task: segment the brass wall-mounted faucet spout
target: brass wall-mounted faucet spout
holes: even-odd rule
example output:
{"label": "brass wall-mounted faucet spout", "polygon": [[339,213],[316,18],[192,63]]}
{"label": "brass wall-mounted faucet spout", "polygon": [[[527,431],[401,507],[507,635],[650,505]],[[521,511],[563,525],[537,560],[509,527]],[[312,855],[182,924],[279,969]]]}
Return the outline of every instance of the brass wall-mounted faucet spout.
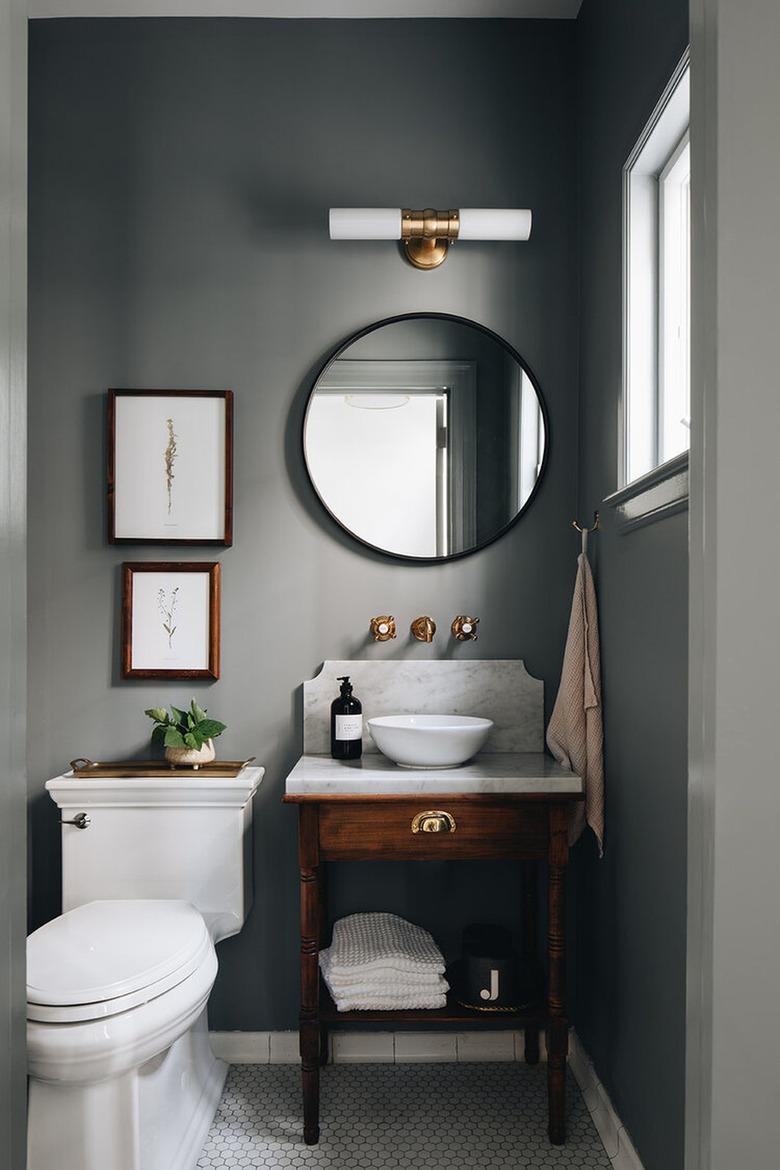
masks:
{"label": "brass wall-mounted faucet spout", "polygon": [[411,632],[415,639],[428,643],[432,642],[436,631],[436,623],[428,616],[419,616],[411,624]]}

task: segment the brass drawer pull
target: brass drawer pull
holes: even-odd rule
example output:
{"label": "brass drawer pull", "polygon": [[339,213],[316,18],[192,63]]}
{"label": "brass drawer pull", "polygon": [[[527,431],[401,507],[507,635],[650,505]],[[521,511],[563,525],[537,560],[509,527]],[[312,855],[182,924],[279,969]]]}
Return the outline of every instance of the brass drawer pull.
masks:
{"label": "brass drawer pull", "polygon": [[428,833],[452,833],[456,831],[456,822],[453,816],[448,812],[440,810],[429,810],[416,814],[411,823],[412,834],[421,832]]}

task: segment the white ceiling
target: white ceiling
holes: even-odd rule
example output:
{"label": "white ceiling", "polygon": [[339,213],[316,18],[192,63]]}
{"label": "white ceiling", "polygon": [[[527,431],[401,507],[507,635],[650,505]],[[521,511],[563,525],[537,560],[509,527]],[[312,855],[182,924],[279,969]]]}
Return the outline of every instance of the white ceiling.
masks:
{"label": "white ceiling", "polygon": [[583,0],[28,0],[28,15],[32,18],[80,17],[194,17],[379,18],[383,17],[490,18],[540,18],[563,19],[576,17]]}

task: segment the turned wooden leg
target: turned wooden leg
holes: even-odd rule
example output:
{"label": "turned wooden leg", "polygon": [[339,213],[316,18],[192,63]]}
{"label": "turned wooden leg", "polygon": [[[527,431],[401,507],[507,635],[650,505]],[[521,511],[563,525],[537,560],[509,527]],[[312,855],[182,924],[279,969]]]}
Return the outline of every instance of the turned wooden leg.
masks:
{"label": "turned wooden leg", "polygon": [[553,807],[550,811],[550,837],[548,887],[548,985],[547,1006],[549,1019],[548,1034],[548,1089],[549,1137],[552,1144],[564,1144],[566,1137],[566,1068],[568,1041],[568,1026],[565,1014],[565,869],[568,856],[567,830],[568,824],[566,807]]}
{"label": "turned wooden leg", "polygon": [[[524,861],[522,865],[523,892],[522,897],[522,943],[521,958],[523,975],[526,980],[537,968],[537,863],[533,861]],[[524,1055],[526,1063],[533,1065],[539,1062],[539,1025],[528,1023],[524,1035]]]}
{"label": "turned wooden leg", "polygon": [[304,1140],[307,1145],[317,1144],[319,1138],[319,1113],[321,1040],[319,1016],[319,967],[318,962],[321,919],[318,832],[318,809],[316,805],[300,804],[299,833],[301,942],[300,960],[301,978],[300,1045],[302,1073],[304,1124]]}
{"label": "turned wooden leg", "polygon": [[[319,900],[320,904],[319,927],[319,950],[321,951],[327,947],[329,942],[327,896],[328,885],[327,878],[327,868],[324,862],[320,862],[319,869]],[[328,1063],[329,1051],[329,1030],[326,1024],[320,1023],[320,1063],[322,1067]]]}

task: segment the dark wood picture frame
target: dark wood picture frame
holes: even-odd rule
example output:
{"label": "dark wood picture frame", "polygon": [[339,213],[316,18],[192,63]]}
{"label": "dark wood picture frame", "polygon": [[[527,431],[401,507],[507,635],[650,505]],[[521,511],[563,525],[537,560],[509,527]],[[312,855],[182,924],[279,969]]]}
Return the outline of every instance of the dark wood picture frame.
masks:
{"label": "dark wood picture frame", "polygon": [[[234,423],[233,392],[229,390],[214,391],[207,390],[111,389],[107,393],[107,406],[106,479],[108,542],[117,544],[233,546],[233,429]],[[116,402],[118,397],[159,397],[220,398],[225,400],[225,474],[224,497],[224,531],[222,537],[190,538],[127,536],[116,536]]]}
{"label": "dark wood picture frame", "polygon": [[[165,679],[220,679],[221,623],[221,566],[219,562],[125,562],[122,567],[122,609],[121,666],[123,678]],[[208,618],[209,622],[208,647],[208,667],[203,669],[133,668],[133,583],[135,574],[144,572],[195,573],[209,574]]]}

